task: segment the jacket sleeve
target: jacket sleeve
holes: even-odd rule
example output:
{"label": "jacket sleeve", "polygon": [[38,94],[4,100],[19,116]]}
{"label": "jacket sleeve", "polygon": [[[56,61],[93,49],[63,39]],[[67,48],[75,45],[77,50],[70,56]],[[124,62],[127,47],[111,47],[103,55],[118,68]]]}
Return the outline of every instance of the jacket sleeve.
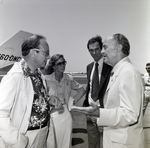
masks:
{"label": "jacket sleeve", "polygon": [[[142,115],[143,93],[143,88],[141,79],[139,74],[131,70],[132,71],[126,71],[128,72],[122,74],[119,80],[119,85],[115,85],[116,89],[113,89],[114,92],[114,99],[116,99],[115,97],[119,97],[118,98],[119,105],[116,105],[116,107],[114,107],[116,102],[112,99],[110,100],[113,106],[113,107],[108,108],[100,109],[100,118],[97,119],[97,124],[100,126],[105,126],[120,127],[124,127],[132,125],[136,123],[141,115]],[[115,95],[116,91],[117,91],[117,95]],[[113,96],[111,95],[107,95],[111,97]],[[110,99],[108,98],[107,98],[108,100]]]}
{"label": "jacket sleeve", "polygon": [[16,98],[17,94],[18,81],[15,79],[13,75],[8,75],[4,76],[1,82],[0,87],[0,122],[0,138],[1,136],[3,140],[7,147],[12,148],[25,148],[27,144],[28,140],[28,138],[19,132],[19,130],[12,124],[10,116],[13,105]]}

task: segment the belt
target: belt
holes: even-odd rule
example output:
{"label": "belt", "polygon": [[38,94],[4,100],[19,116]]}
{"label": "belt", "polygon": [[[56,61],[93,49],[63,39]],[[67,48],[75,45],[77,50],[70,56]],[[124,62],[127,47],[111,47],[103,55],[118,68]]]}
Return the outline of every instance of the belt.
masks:
{"label": "belt", "polygon": [[47,126],[47,123],[46,123],[41,126],[32,127],[28,127],[28,131],[33,130],[35,130],[43,128]]}

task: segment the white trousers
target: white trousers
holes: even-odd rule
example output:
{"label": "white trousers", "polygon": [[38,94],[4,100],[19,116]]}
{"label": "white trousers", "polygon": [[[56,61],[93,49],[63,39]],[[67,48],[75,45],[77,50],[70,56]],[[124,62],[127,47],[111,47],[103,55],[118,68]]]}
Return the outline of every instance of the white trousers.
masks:
{"label": "white trousers", "polygon": [[47,125],[46,127],[40,129],[27,131],[26,135],[29,139],[29,142],[27,148],[46,148],[46,140],[48,129]]}

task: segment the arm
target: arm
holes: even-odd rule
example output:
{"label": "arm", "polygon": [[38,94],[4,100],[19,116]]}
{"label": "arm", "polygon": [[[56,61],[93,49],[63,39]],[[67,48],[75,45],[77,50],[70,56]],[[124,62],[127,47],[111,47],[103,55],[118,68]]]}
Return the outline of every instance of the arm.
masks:
{"label": "arm", "polygon": [[27,146],[28,138],[26,137],[22,134],[19,131],[16,127],[14,127],[13,123],[12,123],[10,118],[11,110],[13,106],[13,104],[17,95],[17,89],[18,85],[15,79],[12,75],[6,75],[2,80],[1,84],[0,85],[0,105],[0,135],[7,146],[7,147],[14,148],[25,148],[26,144]]}
{"label": "arm", "polygon": [[[121,74],[120,75],[120,80],[118,77],[118,83],[115,84],[115,82],[108,92],[108,98],[106,99],[111,101],[113,107],[109,108],[100,109],[100,117],[97,121],[97,124],[100,126],[111,126],[124,127],[129,126],[137,122],[142,113],[143,95],[143,88],[141,79],[140,74],[139,74],[132,70],[129,70]],[[117,91],[117,97],[113,92],[114,92]],[[113,93],[109,95],[110,90]],[[109,97],[112,97],[111,100],[110,99]],[[113,98],[112,94],[115,97]],[[117,104],[118,101],[118,106]],[[113,88],[114,86],[114,90]]]}
{"label": "arm", "polygon": [[74,98],[76,104],[81,98],[82,98],[85,93],[85,89],[82,87],[84,86],[82,86],[76,81],[72,78],[71,82],[71,86],[72,90],[75,90],[77,92],[73,98]]}
{"label": "arm", "polygon": [[[119,106],[114,105],[115,102],[117,105],[116,98],[111,98],[113,99],[111,103],[112,103],[112,107],[110,108],[100,108],[96,107],[92,102],[93,105],[89,107],[72,107],[72,110],[78,111],[89,115],[99,117],[98,119],[97,117],[97,122],[98,126],[117,126],[124,127],[129,126],[137,122],[142,113],[142,107],[143,101],[142,103],[143,93],[143,89],[142,84],[139,77],[141,77],[133,73],[135,72],[128,71],[126,74],[123,75],[127,76],[123,79],[122,79],[118,82],[120,83],[119,87],[117,83],[116,87],[120,90],[118,90],[119,100]],[[107,98],[108,100],[110,99],[108,98]],[[99,111],[99,113],[96,112]],[[113,92],[115,91],[114,89]]]}

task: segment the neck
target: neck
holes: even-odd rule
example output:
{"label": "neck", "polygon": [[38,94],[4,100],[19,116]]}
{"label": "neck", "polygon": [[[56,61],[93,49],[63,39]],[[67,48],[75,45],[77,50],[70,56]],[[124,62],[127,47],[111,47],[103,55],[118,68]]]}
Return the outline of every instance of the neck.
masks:
{"label": "neck", "polygon": [[33,64],[27,61],[25,61],[30,69],[32,69],[30,70],[34,73],[37,68],[35,68]]}
{"label": "neck", "polygon": [[63,77],[63,73],[61,72],[55,72],[55,78],[59,83]]}

